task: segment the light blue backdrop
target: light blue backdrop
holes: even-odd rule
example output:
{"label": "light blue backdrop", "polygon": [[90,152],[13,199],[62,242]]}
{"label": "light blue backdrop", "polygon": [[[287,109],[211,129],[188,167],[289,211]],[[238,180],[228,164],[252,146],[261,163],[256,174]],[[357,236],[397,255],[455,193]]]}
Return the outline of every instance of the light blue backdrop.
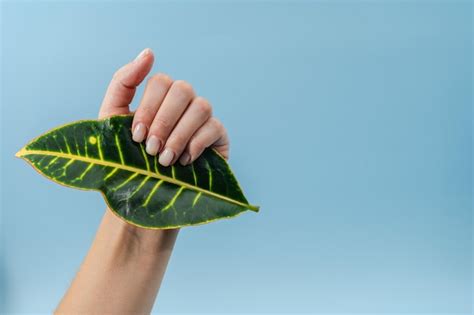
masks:
{"label": "light blue backdrop", "polygon": [[261,214],[247,213],[233,220],[182,230],[155,308],[158,312],[261,312],[472,313],[472,149],[472,3],[467,1],[313,2],[243,2],[223,3],[214,2],[160,3],[64,3],[3,2],[1,19],[2,33],[2,150],[2,244],[0,278],[5,313],[49,313],[56,305],[85,255],[105,207],[99,194],[66,189],[41,177],[23,161],[13,158],[15,152],[33,137],[62,123],[96,116],[105,88],[115,69],[130,60],[145,46],[154,49],[157,61],[153,69],[191,82],[199,93],[212,101],[216,114],[226,124],[232,139],[231,164],[250,200],[261,205]]}

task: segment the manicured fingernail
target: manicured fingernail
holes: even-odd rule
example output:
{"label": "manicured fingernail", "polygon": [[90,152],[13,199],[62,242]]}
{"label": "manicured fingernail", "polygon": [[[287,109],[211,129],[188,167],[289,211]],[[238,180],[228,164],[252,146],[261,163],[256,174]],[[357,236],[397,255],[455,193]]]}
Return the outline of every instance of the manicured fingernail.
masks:
{"label": "manicured fingernail", "polygon": [[179,161],[181,165],[185,166],[186,165],[190,162],[191,156],[186,152],[181,155],[183,156],[181,156]]}
{"label": "manicured fingernail", "polygon": [[151,51],[149,48],[147,48],[143,50],[135,59],[135,61],[139,60],[140,59],[146,55]]}
{"label": "manicured fingernail", "polygon": [[169,166],[174,157],[174,152],[167,148],[160,154],[159,159],[159,163],[164,166]]}
{"label": "manicured fingernail", "polygon": [[158,152],[160,148],[160,141],[156,136],[152,136],[147,140],[146,147],[146,152],[151,155],[156,155]]}
{"label": "manicured fingernail", "polygon": [[132,139],[136,142],[142,142],[145,138],[146,130],[146,126],[142,123],[138,123],[134,129],[132,135]]}

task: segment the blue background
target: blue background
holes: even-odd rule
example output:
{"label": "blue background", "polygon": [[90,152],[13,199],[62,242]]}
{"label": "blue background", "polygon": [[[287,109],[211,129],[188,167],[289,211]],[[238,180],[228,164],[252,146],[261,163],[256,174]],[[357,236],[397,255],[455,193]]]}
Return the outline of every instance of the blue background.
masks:
{"label": "blue background", "polygon": [[234,2],[124,3],[2,2],[2,86],[1,152],[2,192],[0,289],[5,313],[48,313],[56,306],[87,251],[104,210],[100,194],[67,189],[41,177],[22,161],[14,158],[14,153],[32,138],[53,127],[74,120],[96,117],[104,91],[114,71],[148,46],[157,56],[153,72],[168,72],[173,78],[189,80],[200,94],[211,100],[217,116],[227,125],[232,141],[231,163],[250,201],[262,205],[259,215],[250,212],[235,219],[181,230],[155,309],[160,312],[217,313],[236,312],[389,313],[472,313],[472,304],[472,37],[472,2],[453,1],[257,2]]}

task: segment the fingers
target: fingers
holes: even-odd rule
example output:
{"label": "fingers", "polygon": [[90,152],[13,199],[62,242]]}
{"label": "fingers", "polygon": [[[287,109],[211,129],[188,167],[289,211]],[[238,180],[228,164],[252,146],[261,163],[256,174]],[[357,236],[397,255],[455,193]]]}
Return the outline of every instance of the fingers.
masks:
{"label": "fingers", "polygon": [[165,148],[160,156],[159,160],[160,164],[167,166],[174,163],[182,153],[191,138],[196,131],[211,117],[212,109],[208,101],[201,97],[196,97],[186,110],[166,141]]}
{"label": "fingers", "polygon": [[154,61],[153,52],[147,48],[138,55],[135,60],[127,64],[118,70],[113,76],[103,100],[99,114],[99,118],[106,117],[112,115],[129,113],[129,105],[131,102],[135,93],[136,88],[143,80],[150,71]]}
{"label": "fingers", "polygon": [[143,97],[138,108],[135,113],[132,127],[133,133],[133,140],[137,142],[141,142],[145,139],[148,130],[159,108],[172,84],[172,79],[164,74],[157,74],[150,77],[148,80]]}
{"label": "fingers", "polygon": [[229,151],[229,143],[227,133],[221,122],[216,119],[213,117],[208,119],[204,125],[200,127],[192,137],[189,142],[184,153],[180,157],[179,161],[183,166],[191,163],[199,157],[206,148],[212,146],[222,155],[227,159]]}
{"label": "fingers", "polygon": [[[153,155],[157,154],[162,149],[168,138],[168,137],[183,113],[186,109],[194,97],[194,92],[190,84],[184,81],[175,81],[171,86],[168,93],[162,103],[149,128],[149,131],[147,139],[146,148],[147,153]],[[174,158],[169,159],[171,153],[167,151],[167,155],[162,158],[166,161]]]}
{"label": "fingers", "polygon": [[208,101],[201,97],[196,97],[192,87],[189,83],[179,80],[173,82],[171,78],[164,74],[156,74],[148,80],[143,97],[135,114],[132,126],[132,137],[134,141],[139,142],[146,140],[146,152],[151,155],[156,155],[160,152],[158,160],[161,165],[168,166],[179,160],[181,164],[186,165],[198,158],[205,148],[212,146],[227,159],[228,155],[228,139],[226,131],[220,122],[212,116],[212,108]]}

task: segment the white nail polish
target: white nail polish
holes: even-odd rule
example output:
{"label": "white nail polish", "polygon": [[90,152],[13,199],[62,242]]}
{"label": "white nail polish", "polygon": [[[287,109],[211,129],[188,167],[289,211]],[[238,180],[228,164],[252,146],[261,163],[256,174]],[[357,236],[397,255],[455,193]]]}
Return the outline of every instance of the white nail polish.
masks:
{"label": "white nail polish", "polygon": [[142,142],[145,138],[146,130],[146,126],[142,123],[138,123],[134,129],[133,133],[132,134],[132,139],[136,142]]}
{"label": "white nail polish", "polygon": [[148,48],[144,49],[135,59],[135,61],[139,60],[140,59],[150,52],[150,49]]}
{"label": "white nail polish", "polygon": [[191,157],[190,156],[187,152],[186,152],[181,155],[183,156],[181,156],[179,161],[181,165],[185,166],[186,165],[190,162]]}
{"label": "white nail polish", "polygon": [[151,155],[156,155],[158,152],[160,148],[160,141],[156,136],[152,136],[147,140],[146,147],[146,152]]}
{"label": "white nail polish", "polygon": [[164,166],[169,166],[172,161],[174,157],[174,152],[167,148],[160,154],[159,159],[159,163]]}

